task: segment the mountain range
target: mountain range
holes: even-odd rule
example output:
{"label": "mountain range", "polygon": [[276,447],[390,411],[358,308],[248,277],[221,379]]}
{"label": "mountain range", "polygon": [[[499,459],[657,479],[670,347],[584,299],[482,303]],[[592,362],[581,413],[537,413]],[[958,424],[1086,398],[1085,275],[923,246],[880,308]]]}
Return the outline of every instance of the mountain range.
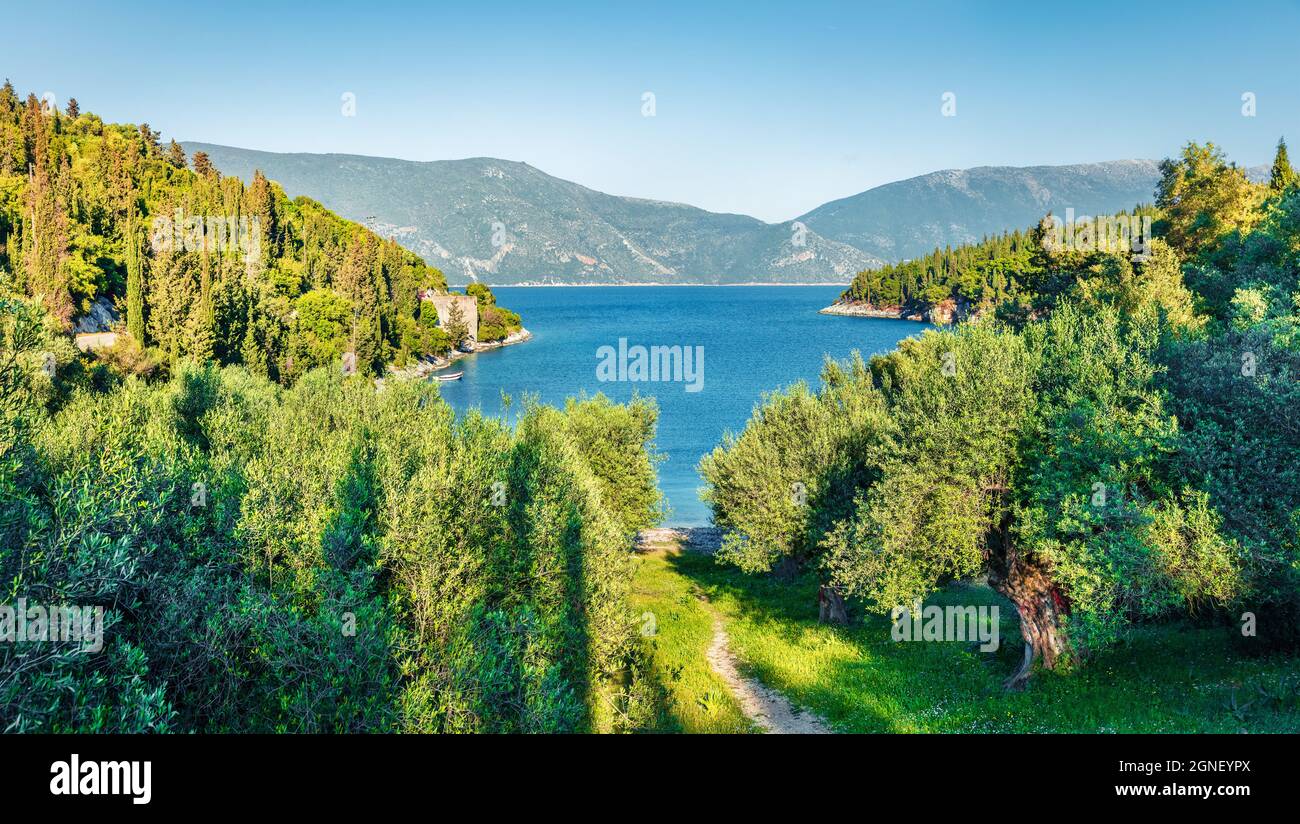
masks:
{"label": "mountain range", "polygon": [[858,271],[917,256],[935,248],[977,240],[984,235],[1031,225],[1049,211],[1059,214],[1072,207],[1077,215],[1111,213],[1151,201],[1159,174],[1156,160],[1127,160],[1062,166],[994,167],[939,171],[880,186],[823,205],[784,223],[768,223],[746,215],[709,212],[686,204],[610,195],[547,174],[526,163],[490,158],[422,162],[344,154],[275,153],[186,141],[186,152],[204,151],[221,173],[249,180],[256,168],[281,185],[290,196],[305,195],[396,240],[444,271],[452,284],[478,279],[497,285],[528,283],[845,283]]}
{"label": "mountain range", "polygon": [[278,154],[187,141],[186,152],[205,151],[221,173],[248,179],[256,168],[281,184],[292,197],[302,193],[395,239],[443,270],[453,284],[479,278],[493,284],[532,282],[573,283],[626,283],[847,282],[855,272],[882,262],[856,248],[786,224],[770,224],[745,215],[713,213],[684,204],[609,195],[546,174],[526,163],[489,158],[420,162],[339,154]]}
{"label": "mountain range", "polygon": [[1122,160],[1098,163],[1055,166],[1013,167],[1001,166],[939,171],[884,185],[818,207],[798,218],[816,231],[891,262],[917,257],[940,247],[978,241],[983,235],[1030,227],[1050,211],[1061,216],[1071,207],[1077,216],[1107,214],[1153,201],[1159,173],[1156,160]]}

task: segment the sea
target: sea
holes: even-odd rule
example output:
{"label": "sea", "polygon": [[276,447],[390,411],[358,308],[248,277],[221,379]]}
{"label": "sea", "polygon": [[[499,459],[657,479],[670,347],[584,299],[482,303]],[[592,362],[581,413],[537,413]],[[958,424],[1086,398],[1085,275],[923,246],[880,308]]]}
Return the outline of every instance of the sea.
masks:
{"label": "sea", "polygon": [[[519,313],[532,338],[526,342],[470,355],[443,372],[464,371],[462,380],[438,383],[443,397],[459,415],[474,407],[486,414],[514,419],[526,394],[548,404],[562,405],[566,398],[601,393],[616,401],[626,401],[634,395],[655,397],[660,408],[655,450],[665,458],[658,466],[659,483],[668,508],[667,526],[709,526],[712,514],[698,496],[703,483],[697,471],[700,458],[720,443],[727,431],[739,433],[765,395],[803,380],[816,389],[825,358],[846,359],[856,350],[865,357],[890,351],[905,337],[921,334],[928,324],[903,320],[822,315],[817,312],[835,301],[843,286],[576,286],[572,287],[493,287],[499,305]],[[640,366],[649,362],[650,347],[681,347],[680,363],[690,356],[690,368],[664,376],[657,368],[644,379]],[[657,362],[665,350],[655,350]]]}

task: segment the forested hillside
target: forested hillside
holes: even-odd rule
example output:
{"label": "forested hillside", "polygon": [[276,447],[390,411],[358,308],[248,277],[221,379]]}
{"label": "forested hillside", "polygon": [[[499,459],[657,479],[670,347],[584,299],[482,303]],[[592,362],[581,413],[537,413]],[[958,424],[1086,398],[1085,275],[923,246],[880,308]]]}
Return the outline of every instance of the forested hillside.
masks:
{"label": "forested hillside", "polygon": [[[412,254],[302,197],[292,201],[260,175],[247,186],[161,142],[149,126],[108,126],[70,101],[63,113],[18,100],[7,85],[0,94],[0,545],[0,639],[0,730],[22,732],[536,732],[632,730],[654,725],[661,692],[645,675],[644,647],[627,603],[632,534],[660,517],[653,444],[657,413],[651,402],[615,405],[600,397],[569,402],[564,409],[529,404],[514,427],[472,413],[458,420],[432,383],[371,378],[387,362],[438,351],[457,335],[423,309],[417,291],[444,287],[443,277]],[[125,315],[118,345],[103,355],[81,353],[69,333],[75,318],[106,299]],[[483,334],[502,337],[519,323],[482,284],[474,284]],[[52,623],[68,610],[99,611],[102,622],[69,637]],[[357,355],[355,371],[338,366],[349,350]]]}
{"label": "forested hillside", "polygon": [[[960,306],[964,315],[995,309],[1005,312],[1034,313],[1043,310],[1065,292],[1101,275],[1103,265],[1118,269],[1104,274],[1110,281],[1127,281],[1146,269],[1167,280],[1169,271],[1187,256],[1169,254],[1170,246],[1182,251],[1207,245],[1207,238],[1221,240],[1232,249],[1242,238],[1229,236],[1230,228],[1246,228],[1261,215],[1257,210],[1267,191],[1277,192],[1278,166],[1258,184],[1253,179],[1261,172],[1228,163],[1214,146],[1191,145],[1175,160],[1163,161],[1154,191],[1144,199],[1158,207],[1140,206],[1104,214],[1070,216],[1048,214],[1031,228],[985,237],[977,242],[939,248],[911,260],[859,272],[840,298],[840,303],[858,303],[877,308],[895,308],[922,315],[945,301]],[[1226,299],[1220,286],[1200,282],[1208,294],[1218,289],[1216,301]],[[1284,140],[1278,148],[1282,164],[1289,164]],[[1120,219],[1128,224],[1121,238]]]}
{"label": "forested hillside", "polygon": [[1031,232],[1018,230],[972,244],[938,249],[916,259],[859,272],[841,298],[877,307],[929,307],[949,299],[963,298],[973,303],[997,303],[1018,293],[1027,279],[1040,272],[1041,261],[1035,258],[1039,245]]}
{"label": "forested hillside", "polygon": [[[236,177],[221,176],[202,152],[188,158],[175,140],[165,145],[149,125],[108,125],[70,99],[63,112],[45,105],[32,94],[22,101],[7,82],[0,90],[0,269],[19,292],[37,296],[65,329],[100,300],[115,306],[129,333],[109,357],[130,370],[145,371],[187,359],[244,365],[252,372],[286,384],[315,366],[337,362],[345,351],[355,353],[358,370],[380,373],[386,364],[446,351],[451,345],[434,312],[423,310],[419,290],[446,291],[443,274],[394,242],[339,217],[308,197],[290,198],[259,172],[246,184]],[[496,326],[518,328],[517,318],[504,315]]]}
{"label": "forested hillside", "polygon": [[1300,433],[1293,414],[1300,395],[1300,195],[1283,143],[1269,183],[1255,184],[1212,145],[1191,145],[1163,164],[1155,195],[1155,238],[1145,260],[1134,261],[1130,250],[1064,250],[1044,245],[1042,231],[1006,236],[858,277],[848,296],[874,300],[902,284],[904,295],[933,300],[957,295],[990,309],[971,322],[911,338],[889,355],[827,366],[820,391],[798,385],[767,400],[740,434],[729,438],[701,463],[716,522],[730,530],[718,558],[751,572],[790,567],[817,570],[824,600],[882,614],[912,605],[955,581],[981,575],[1018,610],[1027,655],[1008,683],[1022,685],[1035,661],[1063,671],[1121,640],[1136,623],[1169,623],[1191,615],[1220,623],[1249,652],[1300,648]]}
{"label": "forested hillside", "polygon": [[[1100,273],[1098,260],[1091,253],[1097,251],[1066,240],[1070,232],[1084,229],[1062,223],[1053,237],[1050,213],[1039,225],[955,247],[938,248],[916,259],[858,273],[837,303],[883,309],[898,309],[907,315],[946,320],[947,312],[935,312],[936,307],[953,307],[958,318],[993,310],[1024,315],[1037,313],[1075,285],[1079,278],[1091,279]],[[1128,281],[1139,271],[1166,272],[1177,266],[1167,244],[1140,230],[1133,236],[1142,248],[1139,254],[1111,254],[1104,262],[1126,271],[1109,277]],[[1155,212],[1147,206],[1130,211],[1122,211],[1106,218],[1147,227]],[[1109,237],[1104,240],[1112,245],[1106,251],[1138,252],[1133,240]]]}

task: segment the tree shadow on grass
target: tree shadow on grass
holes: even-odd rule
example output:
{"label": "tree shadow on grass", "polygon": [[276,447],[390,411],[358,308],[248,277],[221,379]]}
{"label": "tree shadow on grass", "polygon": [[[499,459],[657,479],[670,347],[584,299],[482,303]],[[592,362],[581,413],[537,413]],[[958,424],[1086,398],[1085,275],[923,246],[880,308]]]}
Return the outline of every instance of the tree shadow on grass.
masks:
{"label": "tree shadow on grass", "polygon": [[907,732],[906,709],[899,705],[892,686],[906,681],[914,656],[882,655],[879,648],[889,643],[887,618],[856,619],[851,627],[834,627],[817,622],[817,580],[807,575],[786,582],[767,576],[751,576],[717,565],[710,556],[684,553],[668,558],[674,570],[692,582],[729,619],[728,630],[733,650],[742,661],[744,672],[785,695],[798,707],[821,715],[837,732]]}
{"label": "tree shadow on grass", "polygon": [[1011,605],[983,584],[955,583],[926,601],[927,605],[999,606],[999,649],[981,653],[973,642],[894,642],[889,617],[855,612],[848,627],[834,627],[817,623],[816,580],[808,575],[784,582],[768,576],[751,576],[716,564],[710,556],[684,553],[669,560],[675,571],[693,582],[728,618],[734,651],[744,660],[746,671],[801,705],[818,713],[840,732],[1122,732],[1279,731],[1300,726],[1300,683],[1287,682],[1287,669],[1294,661],[1255,661],[1234,655],[1223,631],[1174,623],[1142,627],[1072,670],[1058,673],[1038,671],[1024,692],[1004,692],[1001,682],[1015,667],[1023,650],[1018,621]]}

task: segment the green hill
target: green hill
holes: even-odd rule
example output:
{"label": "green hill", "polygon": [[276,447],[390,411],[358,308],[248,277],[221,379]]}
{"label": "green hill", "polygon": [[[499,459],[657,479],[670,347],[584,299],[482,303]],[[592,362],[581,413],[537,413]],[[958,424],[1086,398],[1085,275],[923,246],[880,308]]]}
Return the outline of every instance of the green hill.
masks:
{"label": "green hill", "polygon": [[291,199],[258,171],[247,180],[221,175],[203,152],[189,158],[175,140],[166,145],[149,125],[109,124],[70,101],[65,111],[45,110],[33,94],[22,101],[7,82],[0,91],[0,269],[18,290],[40,298],[65,329],[90,310],[112,307],[125,323],[124,348],[136,350],[133,362],[175,363],[184,358],[245,365],[255,372],[286,383],[314,366],[339,361],[344,353],[355,352],[357,369],[378,372],[387,364],[447,350],[449,344],[432,311],[422,312],[419,290],[446,291],[445,276],[409,250],[337,215],[305,195]]}

